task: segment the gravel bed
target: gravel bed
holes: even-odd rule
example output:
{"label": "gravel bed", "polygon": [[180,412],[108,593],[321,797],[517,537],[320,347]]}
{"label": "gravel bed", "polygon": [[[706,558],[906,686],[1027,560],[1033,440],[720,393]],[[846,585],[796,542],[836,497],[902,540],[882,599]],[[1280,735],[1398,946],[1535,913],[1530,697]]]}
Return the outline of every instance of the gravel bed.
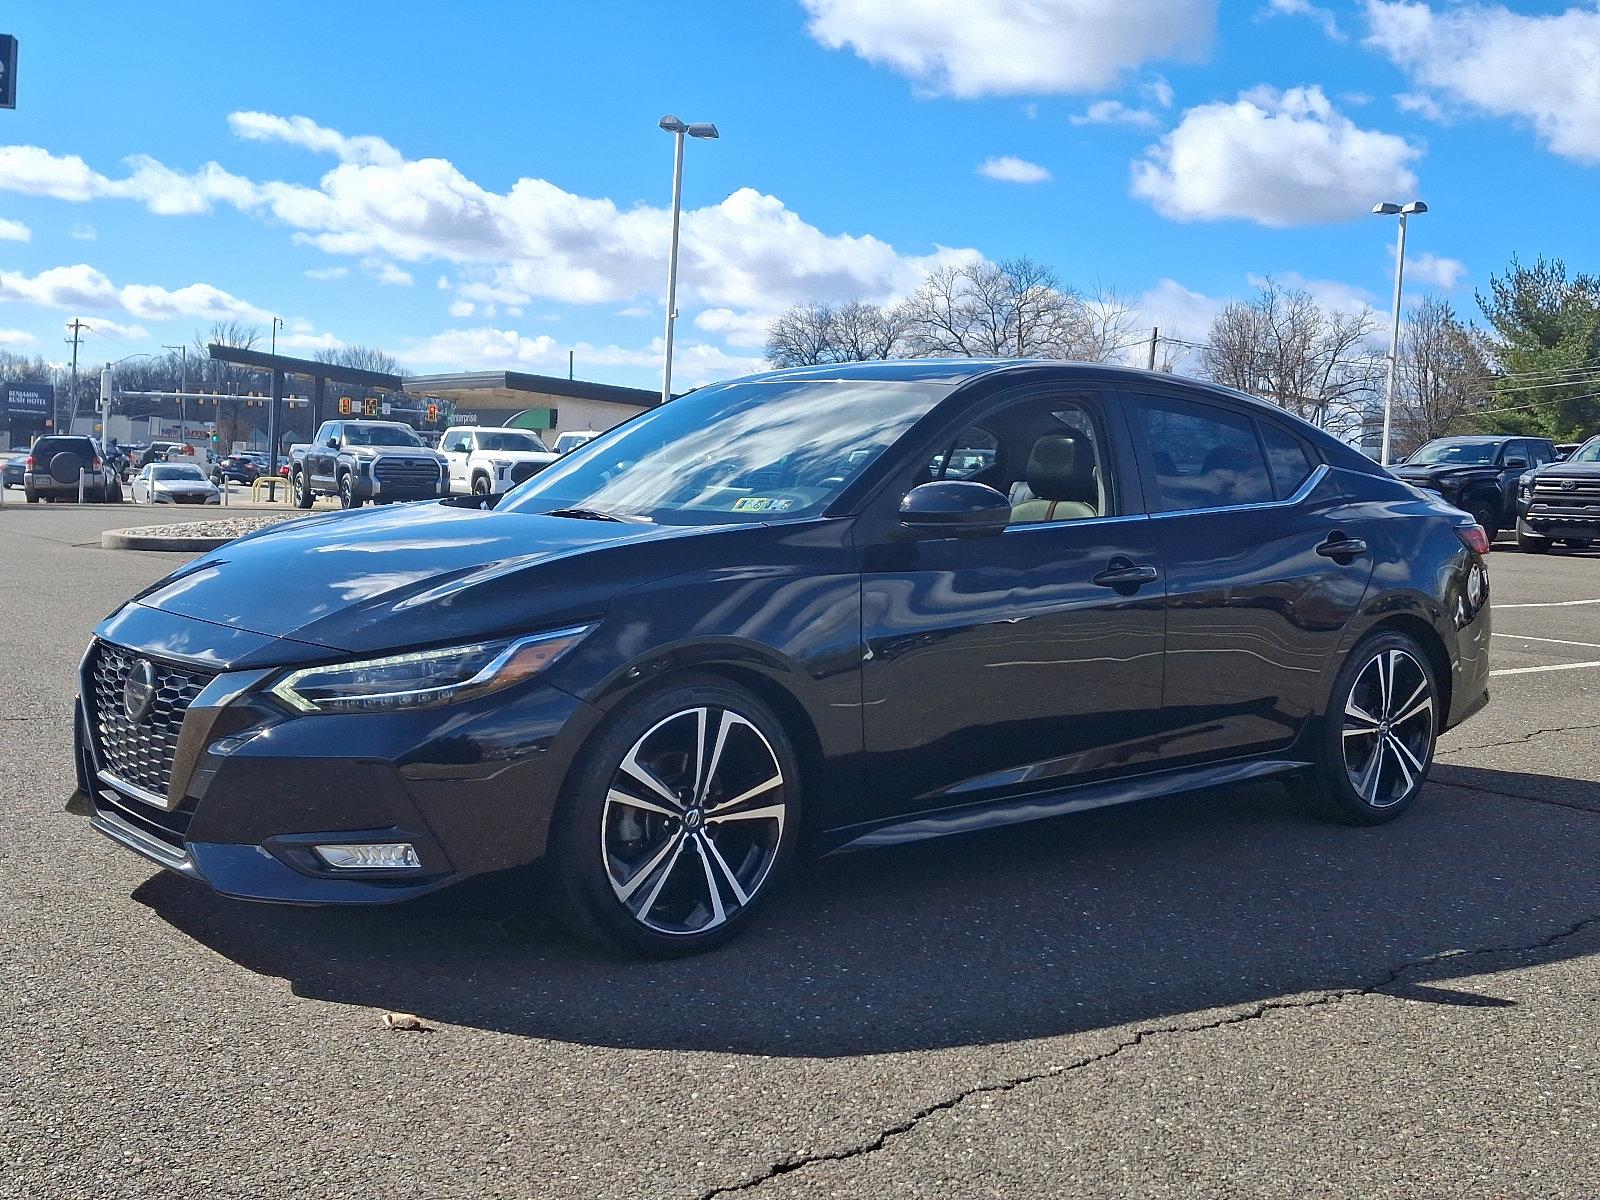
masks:
{"label": "gravel bed", "polygon": [[153,537],[200,538],[236,538],[274,524],[310,515],[297,510],[291,513],[229,517],[210,520],[135,527],[119,531]]}

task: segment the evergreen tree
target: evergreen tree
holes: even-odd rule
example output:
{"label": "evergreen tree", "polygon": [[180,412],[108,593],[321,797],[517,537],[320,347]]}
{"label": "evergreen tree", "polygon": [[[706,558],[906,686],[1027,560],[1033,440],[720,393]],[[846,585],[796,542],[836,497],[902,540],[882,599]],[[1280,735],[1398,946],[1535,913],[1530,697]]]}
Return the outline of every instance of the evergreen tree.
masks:
{"label": "evergreen tree", "polygon": [[1498,369],[1491,409],[1502,410],[1485,416],[1484,421],[1500,431],[1546,436],[1558,441],[1580,440],[1600,430],[1600,276],[1578,274],[1569,278],[1565,261],[1540,259],[1526,267],[1515,256],[1504,276],[1491,276],[1488,295],[1478,292],[1477,302],[1491,328],[1489,343]]}

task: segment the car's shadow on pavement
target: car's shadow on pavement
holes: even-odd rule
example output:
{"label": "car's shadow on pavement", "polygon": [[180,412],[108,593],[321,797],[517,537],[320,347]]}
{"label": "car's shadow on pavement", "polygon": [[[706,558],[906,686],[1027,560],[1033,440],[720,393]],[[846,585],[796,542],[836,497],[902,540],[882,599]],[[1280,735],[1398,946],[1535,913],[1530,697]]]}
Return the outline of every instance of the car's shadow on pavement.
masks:
{"label": "car's shadow on pavement", "polygon": [[[297,909],[243,904],[164,873],[142,884],[134,896],[180,930],[250,970],[287,979],[300,995],[514,1034],[588,1044],[795,1056],[834,1056],[992,1043],[1055,1035],[1315,990],[1372,987],[1398,967],[1455,951],[1533,945],[1600,911],[1600,813],[1512,798],[1550,781],[1503,772],[1455,768],[1448,774],[1474,791],[1435,783],[1403,820],[1374,830],[1325,825],[1305,816],[1286,786],[1274,783],[1093,813],[995,833],[806,864],[747,934],[719,952],[667,963],[604,958],[554,929],[515,886],[376,909]],[[1429,961],[1393,983],[1411,998],[1454,1003],[1460,994],[1428,983],[1487,970],[1482,956]],[[1600,785],[1565,781],[1600,809]]]}

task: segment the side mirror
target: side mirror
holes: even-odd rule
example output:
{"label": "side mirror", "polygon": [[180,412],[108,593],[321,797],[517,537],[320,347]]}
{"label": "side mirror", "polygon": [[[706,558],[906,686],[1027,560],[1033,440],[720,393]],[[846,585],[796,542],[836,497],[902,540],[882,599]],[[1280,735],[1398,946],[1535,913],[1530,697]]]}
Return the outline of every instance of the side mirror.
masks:
{"label": "side mirror", "polygon": [[1529,462],[1525,457],[1519,456],[1512,456],[1505,459],[1504,465],[1506,470],[1526,470],[1529,466]]}
{"label": "side mirror", "polygon": [[1406,463],[1408,456],[1402,455],[1396,457],[1391,460],[1391,465],[1396,466],[1403,465]]}
{"label": "side mirror", "polygon": [[906,528],[928,536],[941,537],[975,537],[997,534],[1007,528],[1013,508],[1006,496],[990,486],[968,481],[936,481],[916,486],[903,499],[900,506],[900,521]]}
{"label": "side mirror", "polygon": [[332,449],[338,449],[340,444],[338,438],[328,438],[325,444],[326,447]]}

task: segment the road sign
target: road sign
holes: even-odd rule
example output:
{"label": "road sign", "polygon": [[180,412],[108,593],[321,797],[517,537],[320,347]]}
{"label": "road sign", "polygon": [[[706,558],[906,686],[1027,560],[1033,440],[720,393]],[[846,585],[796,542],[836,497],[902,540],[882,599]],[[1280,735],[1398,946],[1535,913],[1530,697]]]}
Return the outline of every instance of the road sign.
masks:
{"label": "road sign", "polygon": [[0,35],[0,108],[14,109],[16,105],[17,41],[13,35]]}
{"label": "road sign", "polygon": [[392,415],[392,404],[388,401],[383,401],[381,407],[382,416],[388,417]]}

